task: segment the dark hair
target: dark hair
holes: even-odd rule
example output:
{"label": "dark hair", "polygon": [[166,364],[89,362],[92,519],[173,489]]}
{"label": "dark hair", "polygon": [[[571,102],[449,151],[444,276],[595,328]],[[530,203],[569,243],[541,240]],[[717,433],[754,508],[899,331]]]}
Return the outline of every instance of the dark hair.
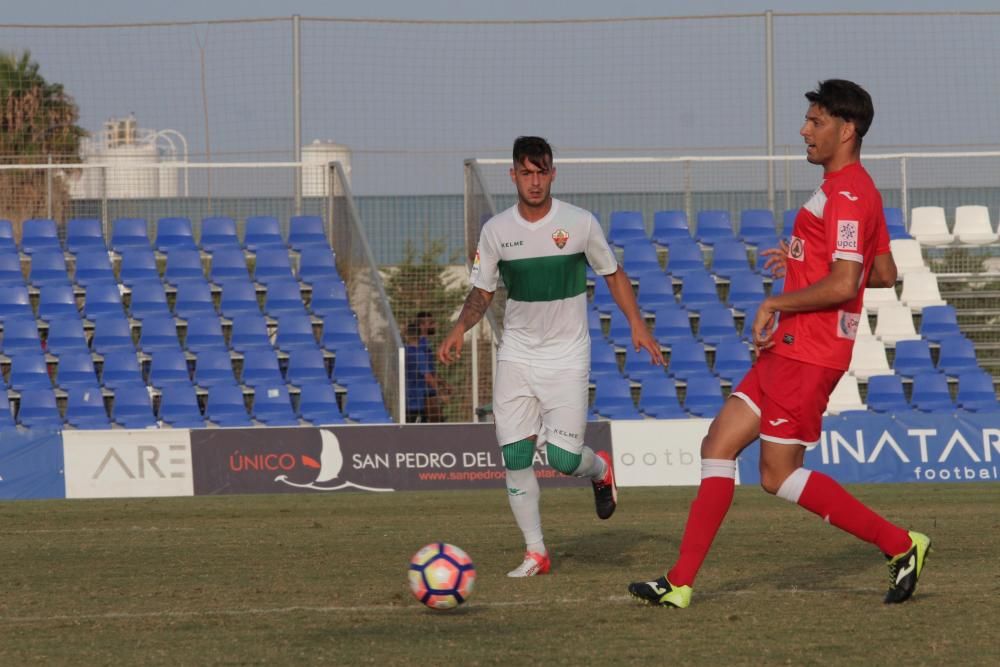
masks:
{"label": "dark hair", "polygon": [[419,336],[419,325],[415,322],[410,322],[406,328],[406,337],[415,337]]}
{"label": "dark hair", "polygon": [[553,152],[551,147],[547,141],[543,138],[535,136],[520,136],[515,141],[513,147],[513,161],[515,166],[519,165],[526,159],[532,164],[541,169],[550,168],[553,160]]}
{"label": "dark hair", "polygon": [[816,90],[805,93],[806,99],[811,103],[823,108],[831,115],[854,124],[856,132],[858,146],[862,144],[862,139],[870,128],[874,115],[874,109],[871,97],[867,91],[859,85],[851,81],[838,79],[830,79],[819,82]]}
{"label": "dark hair", "polygon": [[419,311],[415,316],[415,320],[419,320],[427,318],[433,319],[433,314],[429,311]]}

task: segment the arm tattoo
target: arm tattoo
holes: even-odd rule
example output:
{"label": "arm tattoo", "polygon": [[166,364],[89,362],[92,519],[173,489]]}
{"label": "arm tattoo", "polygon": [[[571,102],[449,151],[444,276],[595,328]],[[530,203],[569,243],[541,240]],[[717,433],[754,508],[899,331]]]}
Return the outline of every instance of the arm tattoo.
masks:
{"label": "arm tattoo", "polygon": [[490,304],[491,299],[487,299],[481,290],[473,288],[469,294],[464,304],[461,312],[457,321],[468,331],[481,320]]}

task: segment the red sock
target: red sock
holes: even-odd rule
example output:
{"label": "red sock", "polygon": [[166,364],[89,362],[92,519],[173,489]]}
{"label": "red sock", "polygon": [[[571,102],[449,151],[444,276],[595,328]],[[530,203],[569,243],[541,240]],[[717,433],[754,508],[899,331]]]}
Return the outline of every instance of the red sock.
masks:
{"label": "red sock", "polygon": [[696,497],[691,506],[681,543],[679,558],[666,577],[675,586],[692,585],[697,574],[710,548],[716,534],[733,500],[735,480],[729,477],[707,477],[702,480]]}
{"label": "red sock", "polygon": [[885,554],[896,555],[904,552],[910,548],[912,541],[907,531],[887,521],[858,500],[830,477],[815,471],[809,471],[808,478],[797,502],[801,506],[823,518],[833,525],[865,541],[875,545]]}

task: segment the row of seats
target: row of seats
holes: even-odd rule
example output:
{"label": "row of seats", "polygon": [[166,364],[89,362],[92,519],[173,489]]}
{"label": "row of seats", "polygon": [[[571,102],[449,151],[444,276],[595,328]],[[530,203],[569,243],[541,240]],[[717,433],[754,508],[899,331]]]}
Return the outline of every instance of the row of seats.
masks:
{"label": "row of seats", "polygon": [[948,227],[944,208],[939,206],[930,206],[916,207],[911,210],[910,233],[921,245],[936,246],[949,245],[953,243],[980,245],[998,242],[998,234],[991,221],[988,207],[979,205],[956,206],[953,229]]}
{"label": "row of seats", "polygon": [[868,378],[866,400],[862,401],[857,377],[851,374],[845,374],[830,396],[828,410],[829,414],[841,414],[856,411],[870,410],[879,413],[897,413],[914,409],[924,412],[936,412],[951,413],[959,409],[974,412],[998,413],[1000,409],[992,376],[978,368],[960,373],[956,376],[957,386],[956,400],[952,400],[948,378],[937,372],[924,372],[911,375],[912,396],[907,399],[903,378],[899,375],[879,375]]}

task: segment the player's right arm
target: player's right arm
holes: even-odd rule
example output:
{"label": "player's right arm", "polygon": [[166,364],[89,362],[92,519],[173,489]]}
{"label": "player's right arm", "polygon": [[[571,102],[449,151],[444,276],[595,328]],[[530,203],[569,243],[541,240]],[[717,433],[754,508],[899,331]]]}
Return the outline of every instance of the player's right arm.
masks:
{"label": "player's right arm", "polygon": [[481,320],[493,299],[495,292],[490,292],[478,287],[473,287],[466,299],[461,312],[455,325],[442,342],[438,350],[438,360],[445,364],[449,364],[461,357],[461,351],[464,340],[464,334]]}

